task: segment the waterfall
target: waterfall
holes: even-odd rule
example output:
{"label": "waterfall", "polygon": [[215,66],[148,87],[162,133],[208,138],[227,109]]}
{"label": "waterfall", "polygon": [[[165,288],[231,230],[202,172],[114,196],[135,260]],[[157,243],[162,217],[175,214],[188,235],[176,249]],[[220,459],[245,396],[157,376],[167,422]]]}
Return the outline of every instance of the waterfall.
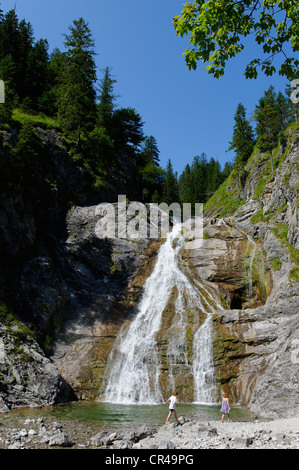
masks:
{"label": "waterfall", "polygon": [[[181,224],[176,223],[159,250],[155,266],[144,286],[144,291],[138,306],[136,314],[130,324],[119,333],[109,357],[106,373],[106,388],[103,399],[108,402],[128,404],[136,403],[151,404],[164,402],[162,381],[167,382],[163,389],[168,393],[178,386],[178,379],[184,384],[189,380],[190,386],[194,391],[193,401],[212,404],[214,393],[212,341],[212,313],[222,308],[206,286],[197,281],[190,281],[179,267],[179,252],[184,242]],[[163,313],[170,302],[171,306],[169,314],[163,317]],[[167,326],[163,325],[167,318]]]}
{"label": "waterfall", "polygon": [[256,252],[257,246],[254,240],[247,234],[247,238],[252,245],[253,245],[253,249],[250,258],[249,267],[247,276],[248,288],[248,297],[251,301],[252,297],[252,274],[253,264]]}
{"label": "waterfall", "polygon": [[[193,369],[195,393],[195,397],[194,401],[197,403],[208,403],[210,404],[214,402],[215,383],[213,375],[214,371],[212,343],[212,315],[208,314],[203,325],[199,328],[194,336],[193,347]],[[215,296],[212,296],[205,288],[205,292],[207,293],[214,308],[218,310],[223,310],[222,305],[217,300]]]}

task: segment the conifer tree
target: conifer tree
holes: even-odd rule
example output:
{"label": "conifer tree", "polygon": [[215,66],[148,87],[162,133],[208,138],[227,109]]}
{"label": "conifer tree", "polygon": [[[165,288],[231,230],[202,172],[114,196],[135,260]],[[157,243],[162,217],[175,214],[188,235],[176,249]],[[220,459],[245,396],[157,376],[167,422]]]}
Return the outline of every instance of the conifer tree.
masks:
{"label": "conifer tree", "polygon": [[28,58],[28,65],[27,78],[28,84],[27,86],[29,95],[34,109],[41,110],[48,114],[48,109],[44,106],[50,104],[48,99],[45,98],[45,94],[49,92],[52,84],[51,81],[48,50],[49,45],[47,40],[39,39],[31,49]]}
{"label": "conifer tree", "polygon": [[247,174],[245,168],[247,162],[253,150],[254,144],[254,133],[252,128],[249,122],[246,118],[246,110],[242,103],[239,103],[237,107],[236,113],[234,118],[235,124],[233,130],[233,135],[232,140],[230,143],[229,150],[235,150],[234,167],[237,174],[240,189],[242,188],[242,184]]}
{"label": "conifer tree", "polygon": [[124,150],[124,149],[133,155],[135,155],[136,151],[141,145],[144,139],[143,128],[143,124],[141,115],[133,108],[121,108],[115,110],[112,117],[111,132],[111,138],[114,140],[117,150],[121,149]]}
{"label": "conifer tree", "polygon": [[163,189],[163,202],[164,202],[170,205],[179,201],[179,197],[178,184],[176,176],[174,172],[171,160],[169,158],[167,165],[165,173],[165,179]]}
{"label": "conifer tree", "polygon": [[[156,139],[152,136],[150,136],[145,138],[142,151],[139,158],[140,162],[139,164],[140,168],[139,171],[141,178],[141,183],[143,187],[143,200],[147,199],[149,201],[156,202],[159,198],[159,194],[161,194],[164,180],[164,170],[160,167],[159,160],[159,151]],[[154,200],[152,201],[152,198],[155,193]]]}
{"label": "conifer tree", "polygon": [[17,45],[16,57],[14,58],[16,65],[16,90],[18,95],[21,103],[25,98],[28,102],[30,97],[30,89],[32,82],[35,78],[35,62],[29,64],[29,57],[32,50],[33,45],[34,41],[33,30],[32,25],[24,20],[21,20],[18,26]]}
{"label": "conifer tree", "polygon": [[189,164],[187,164],[184,170],[181,175],[180,175],[178,184],[179,186],[179,196],[180,202],[181,204],[186,203],[192,203],[194,199],[193,181],[191,169]]}
{"label": "conifer tree", "polygon": [[58,117],[65,128],[71,130],[77,130],[78,141],[80,139],[81,130],[91,129],[95,125],[96,119],[96,104],[95,100],[96,96],[94,86],[96,79],[96,68],[94,58],[95,53],[94,48],[94,42],[88,25],[82,17],[78,20],[74,20],[73,25],[69,26],[70,33],[65,36],[65,45],[67,48],[65,55],[65,64],[62,70],[59,78],[58,99]]}
{"label": "conifer tree", "polygon": [[220,178],[221,170],[219,162],[217,161],[212,157],[209,162],[207,166],[207,176],[206,197],[207,200],[210,197],[215,193],[218,188],[220,184]]}
{"label": "conifer tree", "polygon": [[235,162],[241,166],[245,166],[252,152],[254,143],[254,135],[253,130],[249,122],[246,118],[246,110],[242,103],[239,103],[237,107],[236,113],[234,118],[235,120],[235,124],[233,130],[233,136],[232,140],[230,144],[229,150],[235,150]]}
{"label": "conifer tree", "polygon": [[282,118],[281,111],[277,103],[277,97],[273,87],[271,85],[259,101],[259,103],[256,107],[254,113],[254,117],[257,123],[256,130],[258,137],[258,143],[261,151],[265,152],[270,151],[272,172],[274,171],[273,162],[273,157],[272,150],[276,147],[279,133],[282,129],[282,123],[281,125]]}
{"label": "conifer tree", "polygon": [[157,167],[159,167],[159,156],[160,152],[159,151],[157,142],[154,136],[148,136],[146,137],[145,137],[142,154],[142,158],[144,159],[145,163],[153,162],[153,164]]}
{"label": "conifer tree", "polygon": [[112,78],[110,68],[106,67],[104,71],[104,75],[100,83],[100,91],[98,107],[98,112],[97,125],[100,127],[104,127],[108,132],[108,134],[111,129],[111,125],[114,108],[114,102],[116,97],[113,91],[116,80]]}
{"label": "conifer tree", "polygon": [[193,198],[192,202],[206,202],[207,182],[208,184],[207,171],[208,165],[207,156],[203,152],[200,157],[196,156],[193,160],[191,169],[192,171],[192,183]]}

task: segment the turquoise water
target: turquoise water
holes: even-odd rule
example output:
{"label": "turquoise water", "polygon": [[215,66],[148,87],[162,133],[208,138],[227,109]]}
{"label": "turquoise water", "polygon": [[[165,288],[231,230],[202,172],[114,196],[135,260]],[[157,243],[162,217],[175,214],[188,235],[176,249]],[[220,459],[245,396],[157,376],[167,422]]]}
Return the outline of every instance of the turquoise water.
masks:
{"label": "turquoise water", "polygon": [[[157,427],[165,423],[168,412],[168,405],[121,405],[97,402],[74,402],[71,403],[36,409],[25,409],[12,411],[13,415],[25,418],[49,417],[58,420],[68,420],[73,421],[78,420],[87,423],[98,424],[102,427],[117,428],[130,425],[130,424],[139,425],[145,424]],[[221,420],[220,405],[214,406],[209,406],[190,404],[179,404],[177,410],[178,416],[182,416],[199,421],[216,420]],[[232,407],[231,412],[231,421],[249,421],[252,419],[248,410],[237,407]],[[173,416],[170,420],[174,421]]]}

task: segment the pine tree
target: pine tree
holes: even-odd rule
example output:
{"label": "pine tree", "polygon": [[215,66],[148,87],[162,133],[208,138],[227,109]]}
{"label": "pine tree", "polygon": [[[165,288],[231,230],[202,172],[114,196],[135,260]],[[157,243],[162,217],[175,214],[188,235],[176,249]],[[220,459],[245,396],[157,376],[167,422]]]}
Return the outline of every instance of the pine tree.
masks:
{"label": "pine tree", "polygon": [[[142,151],[138,160],[139,166],[139,173],[141,177],[141,184],[143,188],[143,200],[146,200],[156,202],[162,192],[163,185],[164,179],[164,172],[159,163],[159,151],[156,139],[152,136],[150,136],[145,138]],[[152,201],[152,198],[155,193],[154,201]]]}
{"label": "pine tree", "polygon": [[159,162],[159,155],[160,153],[156,139],[152,136],[146,136],[144,140],[143,150],[141,155],[145,163],[146,164],[150,162],[151,162],[157,167],[159,167],[160,163]]}
{"label": "pine tree", "polygon": [[104,75],[101,81],[100,85],[100,89],[99,102],[97,107],[98,111],[97,125],[100,127],[104,127],[107,131],[109,133],[111,129],[112,118],[114,110],[114,102],[116,98],[113,90],[116,80],[112,78],[110,68],[106,67],[104,71]]}
{"label": "pine tree", "polygon": [[133,108],[123,108],[115,110],[112,117],[111,130],[111,138],[114,140],[117,150],[125,150],[134,157],[136,152],[136,151],[141,145],[144,139],[143,128],[143,124],[141,115]]}
{"label": "pine tree", "polygon": [[273,162],[273,155],[272,153],[277,144],[279,132],[283,130],[282,125],[282,116],[281,111],[277,102],[277,97],[273,87],[271,85],[268,90],[264,94],[264,95],[259,101],[259,103],[256,107],[254,113],[254,117],[257,123],[256,130],[258,137],[258,145],[262,152],[270,152],[272,172],[274,171]]}
{"label": "pine tree", "polygon": [[45,108],[45,104],[48,104],[48,100],[45,98],[45,94],[49,92],[52,84],[51,81],[48,48],[49,46],[47,40],[41,39],[35,43],[30,52],[28,58],[28,69],[27,74],[28,86],[27,84],[28,94],[32,103],[33,109],[41,110],[47,113],[49,111]]}
{"label": "pine tree", "polygon": [[222,184],[228,177],[231,173],[233,169],[234,166],[233,163],[229,162],[226,162],[223,169],[221,173],[220,180],[220,184]]}
{"label": "pine tree", "polygon": [[163,202],[168,203],[166,204],[170,205],[173,203],[179,202],[179,197],[178,184],[176,176],[174,172],[171,160],[169,158],[167,165],[165,173],[165,179],[163,189]]}
{"label": "pine tree", "polygon": [[20,100],[20,102],[26,101],[31,103],[30,89],[33,80],[35,80],[35,63],[29,62],[29,57],[32,50],[34,41],[33,30],[32,25],[23,20],[19,24],[18,28],[17,43],[17,55],[15,59],[16,67],[16,90]]}
{"label": "pine tree", "polygon": [[209,162],[207,166],[207,186],[206,193],[207,199],[213,195],[216,191],[218,188],[220,184],[220,178],[221,170],[219,162],[217,161],[212,157]]}
{"label": "pine tree", "polygon": [[207,187],[207,168],[208,164],[207,157],[203,152],[200,157],[198,156],[194,157],[191,168],[192,174],[192,186],[193,196],[194,202],[206,202],[207,196],[206,197]]}
{"label": "pine tree", "polygon": [[234,150],[235,152],[234,167],[236,171],[238,178],[240,189],[247,174],[245,168],[247,162],[252,153],[254,145],[254,133],[252,128],[249,122],[246,118],[246,110],[242,103],[239,103],[237,107],[236,113],[234,118],[235,122],[233,133],[233,137],[228,150]]}
{"label": "pine tree", "polygon": [[2,17],[0,28],[0,78],[5,81],[5,85],[9,88],[14,95],[16,91],[17,71],[16,61],[18,56],[19,40],[18,42],[19,28],[18,20],[14,10],[11,10]]}
{"label": "pine tree", "polygon": [[230,144],[229,150],[235,150],[235,162],[239,163],[244,166],[245,166],[252,152],[254,144],[254,135],[253,130],[249,122],[246,118],[246,110],[242,103],[239,103],[237,109],[234,119],[235,119],[235,123],[234,128],[232,141]]}
{"label": "pine tree", "polygon": [[186,203],[191,203],[191,205],[194,201],[194,196],[195,196],[193,188],[193,180],[190,166],[191,165],[187,164],[184,170],[181,175],[180,175],[178,184],[179,188],[179,196],[180,202],[181,204]]}
{"label": "pine tree", "polygon": [[88,25],[82,17],[78,20],[74,20],[73,25],[69,27],[70,33],[65,36],[65,45],[67,48],[65,55],[65,64],[62,70],[59,78],[60,84],[58,90],[58,117],[64,127],[69,130],[76,130],[79,141],[82,130],[90,130],[94,127],[96,120],[96,95],[94,87],[96,80],[96,68],[94,58],[94,42]]}

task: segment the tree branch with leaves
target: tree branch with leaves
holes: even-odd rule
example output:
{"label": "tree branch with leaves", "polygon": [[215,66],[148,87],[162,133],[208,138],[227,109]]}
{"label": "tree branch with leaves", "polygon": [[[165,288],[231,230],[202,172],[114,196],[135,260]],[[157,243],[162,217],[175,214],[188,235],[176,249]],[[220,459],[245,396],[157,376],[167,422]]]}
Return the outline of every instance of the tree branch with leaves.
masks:
{"label": "tree branch with leaves", "polygon": [[[224,73],[226,63],[245,48],[244,40],[248,35],[253,35],[257,44],[261,46],[263,55],[267,54],[267,58],[253,58],[246,67],[245,72],[246,78],[257,78],[259,67],[268,77],[277,72],[291,80],[297,73],[299,66],[299,60],[294,57],[289,57],[286,49],[291,49],[291,55],[299,50],[299,11],[298,0],[243,0],[239,1],[225,0],[196,0],[192,2],[185,3],[181,15],[174,16],[173,25],[177,35],[182,37],[189,36],[191,47],[185,50],[184,54],[186,63],[190,70],[196,69],[199,61],[205,62],[207,72],[216,78],[220,78]],[[273,60],[279,54],[284,58],[278,70]]]}

